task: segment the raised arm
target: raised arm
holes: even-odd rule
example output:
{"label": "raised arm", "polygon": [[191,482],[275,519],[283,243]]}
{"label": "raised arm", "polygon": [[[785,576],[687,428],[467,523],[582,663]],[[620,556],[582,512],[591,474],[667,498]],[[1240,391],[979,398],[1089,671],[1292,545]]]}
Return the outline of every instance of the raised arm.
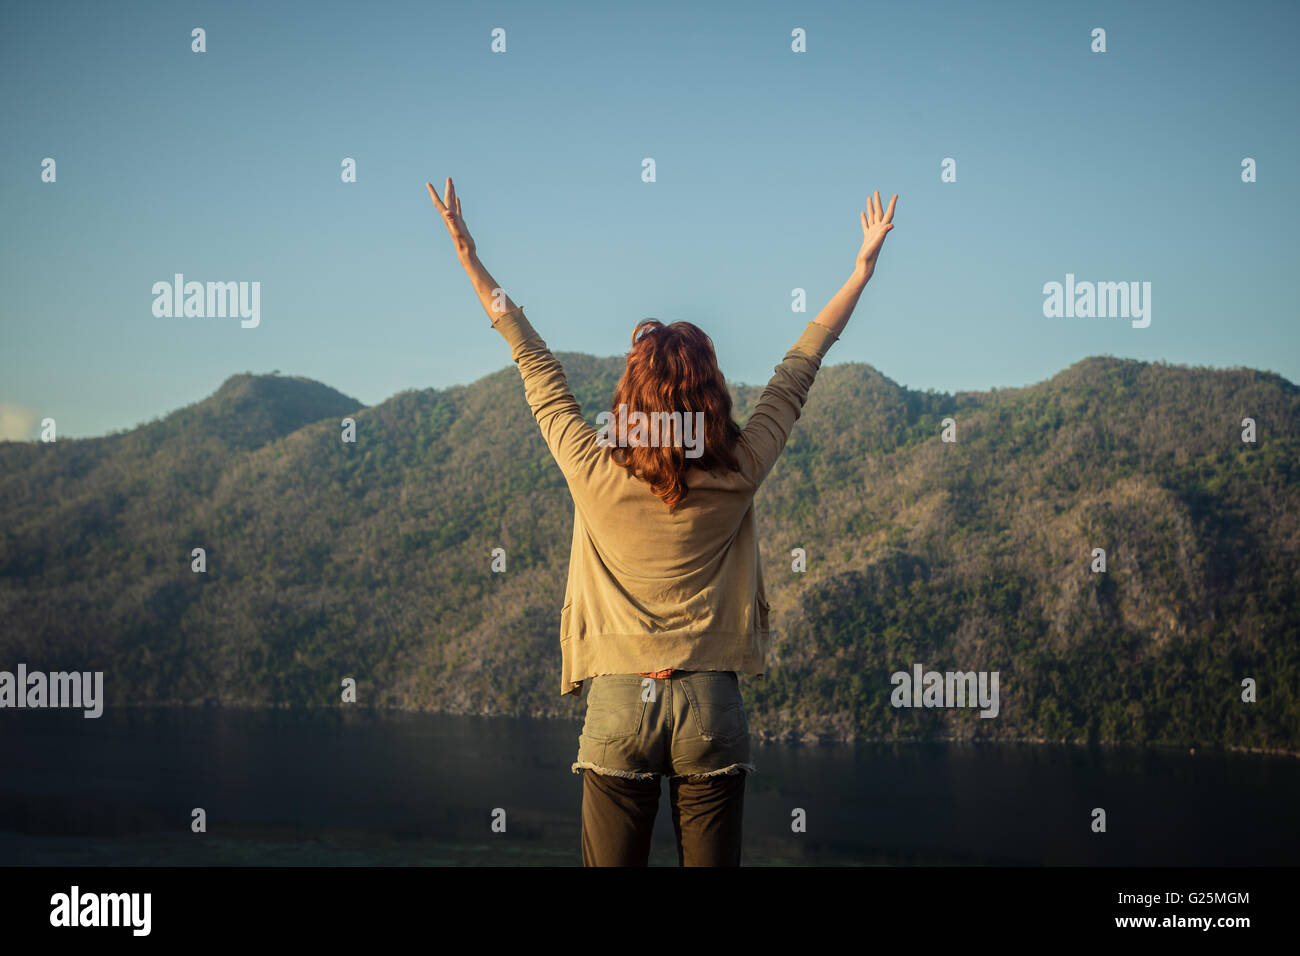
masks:
{"label": "raised arm", "polygon": [[755,485],[761,484],[779,457],[800,414],[823,357],[847,324],[865,286],[872,276],[885,235],[893,228],[892,221],[897,195],[892,198],[887,212],[881,210],[879,191],[868,203],[869,213],[860,213],[864,237],[852,275],[805,330],[775,371],[744,428],[739,450],[748,461],[748,470]]}
{"label": "raised arm", "polygon": [[875,266],[885,237],[893,228],[892,219],[896,205],[897,193],[892,198],[887,211],[882,211],[879,190],[868,200],[868,212],[860,212],[864,236],[851,277],[816,317],[815,322],[826,327],[837,337],[848,323],[862,291],[874,273]]}
{"label": "raised arm", "polygon": [[478,259],[475,244],[462,218],[460,198],[456,195],[452,181],[449,176],[446,181],[446,198],[440,198],[431,183],[426,183],[426,187],[450,234],[458,259],[468,276],[482,305],[493,323],[501,316],[516,309],[516,305],[496,282]]}
{"label": "raised arm", "polygon": [[440,198],[430,183],[426,186],[450,233],[457,255],[493,325],[508,343],[523,380],[526,399],[551,453],[568,479],[576,477],[597,458],[597,431],[582,418],[580,407],[569,386],[561,365],[524,315],[521,307],[517,306],[497,283],[478,259],[475,244],[461,216],[461,203],[448,176],[445,198]]}

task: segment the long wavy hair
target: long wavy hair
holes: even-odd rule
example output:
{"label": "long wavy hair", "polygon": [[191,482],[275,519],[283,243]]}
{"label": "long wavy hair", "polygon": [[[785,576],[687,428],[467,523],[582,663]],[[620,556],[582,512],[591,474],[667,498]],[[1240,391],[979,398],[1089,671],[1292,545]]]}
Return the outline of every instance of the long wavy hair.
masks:
{"label": "long wavy hair", "polygon": [[626,406],[627,417],[638,411],[648,416],[703,413],[703,434],[693,434],[692,442],[703,441],[702,456],[687,459],[685,443],[674,435],[655,444],[641,442],[611,449],[612,460],[649,485],[654,493],[672,510],[685,500],[689,491],[685,481],[686,472],[693,467],[706,471],[718,469],[740,470],[733,448],[742,431],[732,417],[732,401],[709,336],[692,323],[679,321],[667,326],[651,318],[637,324],[632,336],[632,347],[627,356],[626,367],[613,396],[612,415],[617,423],[620,406]]}

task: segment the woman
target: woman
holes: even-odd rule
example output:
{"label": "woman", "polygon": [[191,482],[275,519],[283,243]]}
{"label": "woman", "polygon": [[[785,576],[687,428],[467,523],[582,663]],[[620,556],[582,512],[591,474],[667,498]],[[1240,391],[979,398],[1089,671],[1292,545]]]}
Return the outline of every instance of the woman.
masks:
{"label": "woman", "polygon": [[786,354],[743,429],[732,421],[730,398],[709,337],[691,323],[638,323],[611,411],[599,429],[586,422],[556,359],[517,307],[480,263],[449,176],[443,197],[426,184],[483,307],[512,350],[531,410],[570,490],[576,512],[565,600],[561,613],[562,694],[587,693],[587,709],[573,772],[583,772],[582,851],[584,865],[647,865],[662,776],[667,775],[681,865],[740,865],[745,774],[752,771],[748,729],[736,673],[764,673],[770,619],[755,530],[753,497],[786,443],[824,355],[846,325],[891,229],[897,194],[883,211],[878,190],[860,217],[864,236],[852,275]]}

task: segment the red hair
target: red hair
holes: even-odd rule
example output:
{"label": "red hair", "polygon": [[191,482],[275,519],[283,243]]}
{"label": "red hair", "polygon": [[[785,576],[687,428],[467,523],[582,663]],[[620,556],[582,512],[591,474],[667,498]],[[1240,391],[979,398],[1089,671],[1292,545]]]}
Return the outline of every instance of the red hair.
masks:
{"label": "red hair", "polygon": [[703,413],[703,430],[692,438],[703,443],[703,454],[689,459],[681,435],[671,435],[657,445],[638,443],[611,449],[612,460],[649,484],[653,492],[672,510],[688,496],[685,474],[691,466],[707,471],[721,467],[731,470],[740,470],[733,448],[742,431],[732,418],[732,401],[708,334],[689,322],[677,322],[667,326],[651,318],[636,325],[624,372],[613,396],[613,418],[618,421],[620,405],[625,405],[627,416],[640,411],[648,416]]}

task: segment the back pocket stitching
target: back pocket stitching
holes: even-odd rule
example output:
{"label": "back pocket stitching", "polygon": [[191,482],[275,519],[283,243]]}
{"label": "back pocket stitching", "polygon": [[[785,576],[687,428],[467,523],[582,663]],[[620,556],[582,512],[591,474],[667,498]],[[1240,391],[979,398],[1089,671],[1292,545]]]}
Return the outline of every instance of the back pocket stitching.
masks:
{"label": "back pocket stitching", "polygon": [[[635,735],[640,731],[644,718],[647,700],[641,699],[642,679],[620,676],[612,680],[596,683],[601,678],[595,678],[588,692],[588,705],[582,735],[588,739],[597,742],[605,742],[622,739]],[[618,705],[600,707],[601,700],[591,701],[590,696],[598,687],[631,686],[635,684],[637,696],[636,706],[630,709],[635,715],[634,723],[629,730],[610,733],[590,733],[589,728],[593,711],[592,704],[597,704],[596,713],[617,714],[626,709]]]}
{"label": "back pocket stitching", "polygon": [[[702,709],[697,697],[697,688],[691,685],[689,679],[683,683],[699,735],[706,739],[711,740],[734,741],[747,734],[747,727],[738,728],[734,733],[726,734],[709,731],[702,717]],[[718,709],[721,714],[728,714],[733,711],[741,711],[741,724],[746,726],[747,722],[743,707],[743,700],[739,700]],[[711,682],[716,682],[717,678],[711,676],[713,672],[704,672],[710,676],[705,678]],[[722,673],[718,671],[718,677],[726,677]]]}

